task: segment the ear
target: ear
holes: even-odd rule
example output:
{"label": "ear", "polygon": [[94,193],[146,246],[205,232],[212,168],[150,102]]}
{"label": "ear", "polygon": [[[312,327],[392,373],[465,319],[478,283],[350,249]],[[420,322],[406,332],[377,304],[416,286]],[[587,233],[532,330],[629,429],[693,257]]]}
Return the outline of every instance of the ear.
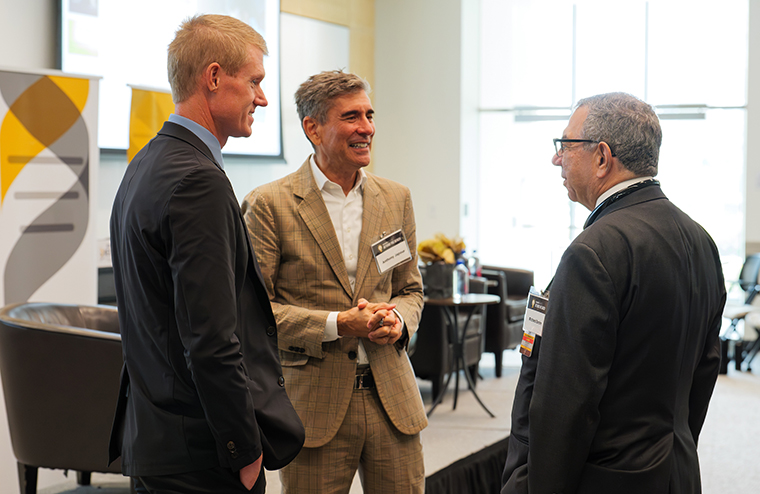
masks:
{"label": "ear", "polygon": [[320,127],[316,120],[309,116],[305,116],[302,122],[302,126],[305,134],[310,141],[314,146],[321,144]]}
{"label": "ear", "polygon": [[221,67],[216,61],[207,66],[204,70],[202,74],[202,86],[206,88],[206,90],[210,92],[214,92],[218,89],[221,72]]}
{"label": "ear", "polygon": [[597,162],[596,169],[596,174],[597,178],[602,178],[606,177],[612,172],[613,166],[613,159],[611,150],[609,146],[606,142],[600,142],[595,158]]}

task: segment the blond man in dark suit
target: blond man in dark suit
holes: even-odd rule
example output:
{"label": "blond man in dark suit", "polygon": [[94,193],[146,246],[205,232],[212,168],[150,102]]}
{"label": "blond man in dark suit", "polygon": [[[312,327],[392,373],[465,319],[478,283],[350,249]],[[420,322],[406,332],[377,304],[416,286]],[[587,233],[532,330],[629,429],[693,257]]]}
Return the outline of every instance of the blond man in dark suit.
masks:
{"label": "blond man in dark suit", "polygon": [[176,110],[158,133],[130,162],[115,198],[111,219],[111,243],[124,361],[121,386],[110,445],[110,461],[121,456],[123,473],[137,479],[137,491],[162,494],[265,492],[264,468],[279,469],[296,455],[304,441],[304,429],[285,392],[278,358],[276,323],[231,184],[224,173],[222,149],[229,137],[249,137],[255,109],[268,105],[260,84],[265,75],[263,57],[267,53],[264,39],[246,23],[227,16],[203,15],[186,20],[168,49],[169,73]]}
{"label": "blond man in dark suit", "polygon": [[[305,449],[281,474],[285,493],[347,493],[358,468],[366,493],[423,492],[424,470],[419,433],[428,423],[405,346],[418,326],[423,300],[421,278],[417,266],[415,222],[409,188],[363,171],[370,162],[370,149],[375,130],[367,82],[352,74],[335,71],[314,75],[297,90],[296,102],[302,126],[315,151],[297,172],[250,192],[242,206],[277,321],[279,347],[287,391],[307,430]],[[391,238],[402,239],[396,246],[408,245],[409,255],[389,268],[376,243]]]}

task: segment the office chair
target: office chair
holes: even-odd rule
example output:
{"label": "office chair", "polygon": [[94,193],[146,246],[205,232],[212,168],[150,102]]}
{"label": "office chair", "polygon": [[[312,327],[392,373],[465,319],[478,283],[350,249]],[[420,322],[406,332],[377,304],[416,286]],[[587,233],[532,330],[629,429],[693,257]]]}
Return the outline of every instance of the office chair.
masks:
{"label": "office chair", "polygon": [[751,370],[749,366],[751,361],[760,349],[760,339],[750,343],[748,348],[744,349],[743,335],[737,330],[737,324],[745,319],[747,315],[759,309],[751,304],[760,290],[760,253],[747,256],[737,283],[745,293],[744,304],[726,304],[723,314],[724,318],[732,320],[730,324],[721,337],[721,373],[726,374],[729,359],[728,352],[729,342],[733,342],[734,346],[733,356],[736,370],[740,370],[746,355],[748,358],[747,370]]}

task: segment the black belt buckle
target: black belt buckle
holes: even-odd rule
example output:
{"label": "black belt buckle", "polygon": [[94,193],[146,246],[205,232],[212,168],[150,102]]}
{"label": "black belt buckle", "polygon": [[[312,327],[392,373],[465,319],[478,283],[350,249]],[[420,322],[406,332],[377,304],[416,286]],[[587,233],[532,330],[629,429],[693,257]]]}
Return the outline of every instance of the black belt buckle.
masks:
{"label": "black belt buckle", "polygon": [[370,389],[375,387],[374,376],[370,373],[355,376],[354,389]]}

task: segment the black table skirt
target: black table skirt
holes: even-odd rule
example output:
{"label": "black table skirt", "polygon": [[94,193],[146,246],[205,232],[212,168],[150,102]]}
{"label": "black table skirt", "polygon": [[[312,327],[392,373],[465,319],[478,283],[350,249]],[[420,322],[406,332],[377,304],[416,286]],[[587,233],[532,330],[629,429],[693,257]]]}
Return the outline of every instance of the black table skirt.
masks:
{"label": "black table skirt", "polygon": [[501,485],[501,476],[507,456],[508,437],[452,464],[427,477],[425,482],[426,494],[499,494]]}

